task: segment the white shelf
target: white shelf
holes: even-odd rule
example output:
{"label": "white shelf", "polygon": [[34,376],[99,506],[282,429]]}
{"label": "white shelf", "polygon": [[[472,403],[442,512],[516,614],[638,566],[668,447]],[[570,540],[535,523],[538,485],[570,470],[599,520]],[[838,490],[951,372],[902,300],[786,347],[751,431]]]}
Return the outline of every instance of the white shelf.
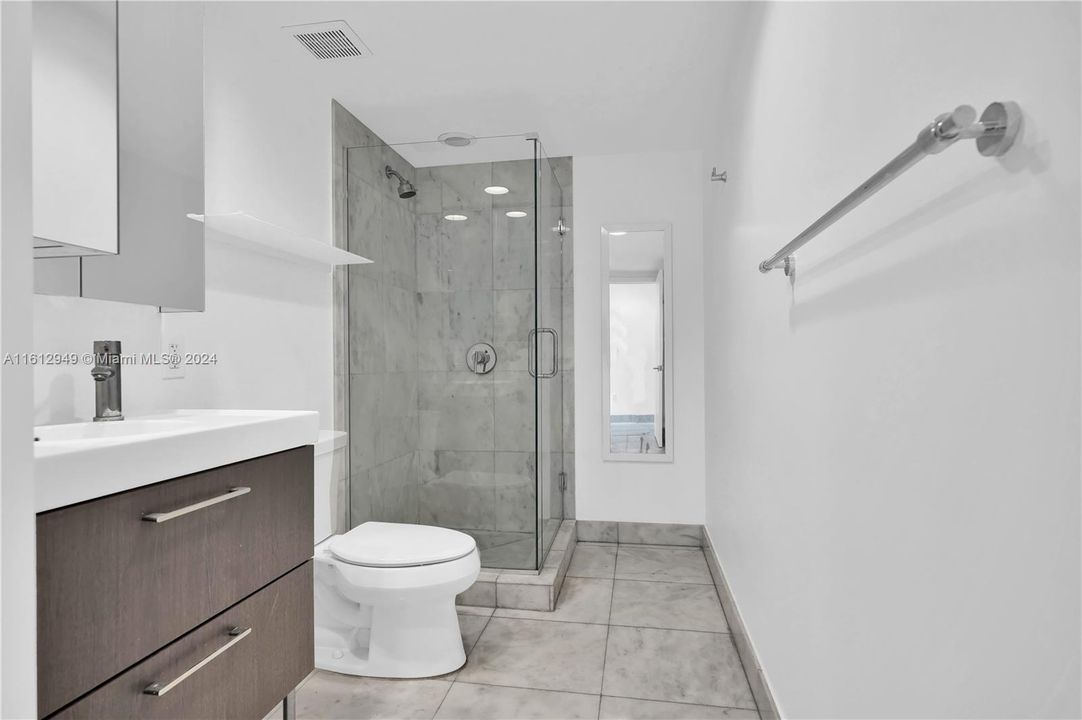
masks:
{"label": "white shelf", "polygon": [[289,229],[267,222],[243,212],[232,212],[206,215],[188,214],[189,218],[203,223],[218,234],[214,239],[254,251],[323,266],[372,263],[371,260],[320,241],[300,235]]}

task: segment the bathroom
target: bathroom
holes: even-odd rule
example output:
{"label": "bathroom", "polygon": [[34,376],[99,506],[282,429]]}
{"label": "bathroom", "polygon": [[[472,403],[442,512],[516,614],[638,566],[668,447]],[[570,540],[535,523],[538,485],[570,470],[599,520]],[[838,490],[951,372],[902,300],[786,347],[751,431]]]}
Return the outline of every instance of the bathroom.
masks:
{"label": "bathroom", "polygon": [[0,1],[0,718],[1082,718],[1082,247],[1082,5],[1076,2],[231,2]]}

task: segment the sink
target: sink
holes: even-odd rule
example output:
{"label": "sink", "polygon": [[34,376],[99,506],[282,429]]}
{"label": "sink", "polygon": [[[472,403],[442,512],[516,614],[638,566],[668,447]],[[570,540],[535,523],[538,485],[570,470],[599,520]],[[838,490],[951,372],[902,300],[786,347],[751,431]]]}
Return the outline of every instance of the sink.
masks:
{"label": "sink", "polygon": [[177,410],[165,413],[133,417],[113,422],[89,422],[35,427],[35,511],[41,512],[240,461],[317,442],[320,416],[313,411],[229,410]]}
{"label": "sink", "polygon": [[198,425],[198,420],[177,418],[133,418],[122,421],[74,423],[39,427],[35,429],[35,441],[45,443],[45,447],[51,447],[50,443],[95,442],[111,439],[128,439],[138,436],[177,432],[192,428]]}

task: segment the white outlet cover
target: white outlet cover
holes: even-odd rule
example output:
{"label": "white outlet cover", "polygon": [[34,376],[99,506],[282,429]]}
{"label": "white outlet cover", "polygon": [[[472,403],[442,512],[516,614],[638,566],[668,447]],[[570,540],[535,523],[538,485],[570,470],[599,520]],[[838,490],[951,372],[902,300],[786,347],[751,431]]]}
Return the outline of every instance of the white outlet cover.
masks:
{"label": "white outlet cover", "polygon": [[170,379],[181,379],[185,377],[185,368],[182,357],[183,349],[183,343],[178,337],[164,342],[162,348],[162,378],[167,380]]}

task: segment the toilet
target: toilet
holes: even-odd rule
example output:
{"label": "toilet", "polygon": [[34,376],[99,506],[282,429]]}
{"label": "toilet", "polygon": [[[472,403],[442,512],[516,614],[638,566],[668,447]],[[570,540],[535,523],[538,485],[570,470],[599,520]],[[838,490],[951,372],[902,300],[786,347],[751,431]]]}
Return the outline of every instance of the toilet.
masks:
{"label": "toilet", "polygon": [[[315,667],[352,675],[392,678],[418,678],[445,674],[460,668],[466,660],[455,604],[456,596],[474,583],[480,572],[479,554],[474,538],[464,533],[439,527],[368,521],[345,533],[317,539],[314,556],[315,594]],[[331,477],[316,477],[316,513],[333,512],[333,506],[322,501],[333,494],[333,463],[320,463],[320,451],[333,452],[333,442],[316,446],[316,472],[325,471]],[[316,527],[333,528],[333,523],[317,518]]]}

